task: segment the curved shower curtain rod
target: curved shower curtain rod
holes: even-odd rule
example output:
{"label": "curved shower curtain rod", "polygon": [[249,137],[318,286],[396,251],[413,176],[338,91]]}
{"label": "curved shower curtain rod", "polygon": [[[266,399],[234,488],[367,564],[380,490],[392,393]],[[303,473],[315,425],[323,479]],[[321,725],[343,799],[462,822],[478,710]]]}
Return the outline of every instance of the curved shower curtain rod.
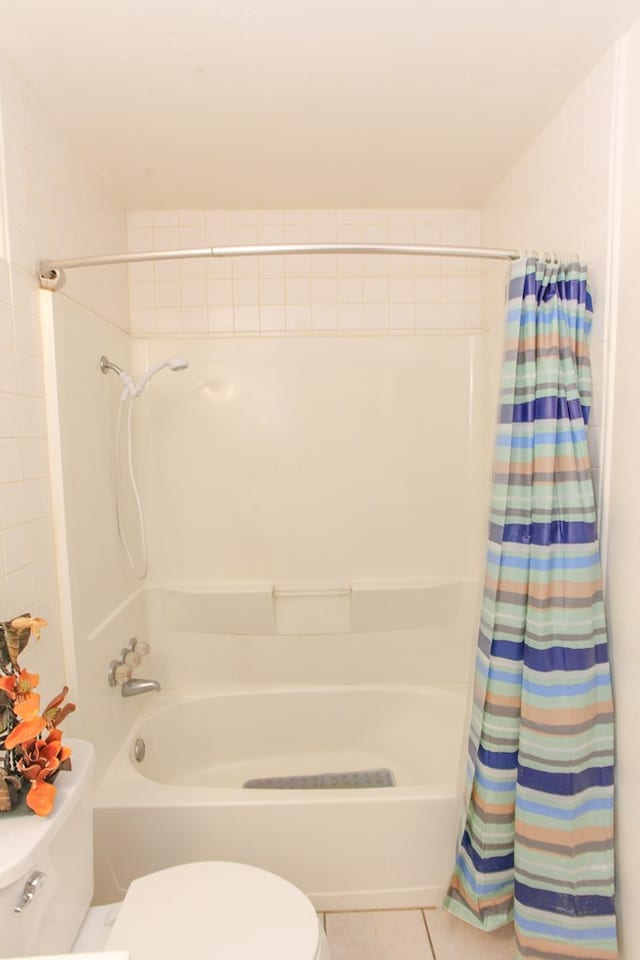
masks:
{"label": "curved shower curtain rod", "polygon": [[45,259],[39,264],[38,275],[40,286],[44,289],[56,291],[63,287],[66,279],[64,271],[72,268],[167,260],[224,257],[303,254],[333,254],[348,253],[459,257],[504,260],[517,260],[529,253],[549,262],[560,262],[559,254],[540,250],[530,251],[511,249],[433,245],[348,243],[344,244],[317,243],[313,244],[287,244],[231,246],[181,250],[153,251],[67,259]]}

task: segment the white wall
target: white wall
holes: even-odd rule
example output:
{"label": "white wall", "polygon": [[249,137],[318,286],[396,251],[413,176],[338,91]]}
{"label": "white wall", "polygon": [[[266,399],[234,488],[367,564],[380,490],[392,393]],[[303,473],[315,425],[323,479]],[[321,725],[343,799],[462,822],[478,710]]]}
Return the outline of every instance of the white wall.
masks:
{"label": "white wall", "polygon": [[640,917],[637,907],[637,865],[640,854],[640,827],[637,814],[637,800],[640,783],[638,756],[638,680],[640,676],[640,616],[637,603],[638,583],[640,579],[640,451],[637,420],[640,407],[640,379],[637,372],[640,355],[640,325],[638,319],[638,257],[640,253],[640,131],[640,26],[639,22],[628,36],[626,46],[626,72],[624,92],[624,132],[621,189],[620,256],[613,392],[613,413],[610,439],[608,521],[608,556],[606,591],[613,660],[615,702],[617,714],[617,805],[619,904],[622,920],[622,947],[625,960],[636,960],[640,955]]}
{"label": "white wall", "polygon": [[[483,211],[482,230],[483,244],[529,249],[536,248],[579,254],[582,261],[587,263],[594,304],[594,322],[591,339],[594,398],[589,432],[596,496],[601,499],[601,471],[603,451],[603,426],[606,418],[608,353],[610,342],[610,283],[612,244],[612,215],[611,198],[617,98],[617,50],[614,46],[603,58],[564,104],[560,104],[555,118],[536,139],[488,199]],[[483,275],[483,325],[497,330],[491,350],[494,360],[499,359],[504,307],[504,270],[487,263]]]}
{"label": "white wall", "polygon": [[[41,674],[41,688],[45,699],[57,693],[65,679],[54,541],[55,510],[52,506],[39,308],[40,292],[34,273],[38,259],[64,252],[103,252],[124,246],[126,234],[123,212],[111,203],[109,191],[83,159],[82,152],[7,60],[0,56],[0,331],[0,619],[7,619],[27,610],[47,618],[50,624],[39,645],[33,644],[23,662]],[[123,271],[87,271],[70,282],[65,295],[111,322],[126,324],[128,292]],[[83,728],[79,719],[75,730]]]}

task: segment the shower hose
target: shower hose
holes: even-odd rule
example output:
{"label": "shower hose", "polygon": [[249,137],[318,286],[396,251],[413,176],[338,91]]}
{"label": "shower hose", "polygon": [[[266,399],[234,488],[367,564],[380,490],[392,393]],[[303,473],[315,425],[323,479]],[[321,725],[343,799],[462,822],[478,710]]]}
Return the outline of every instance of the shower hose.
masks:
{"label": "shower hose", "polygon": [[[132,414],[135,397],[126,386],[121,395],[117,420],[116,439],[116,467],[117,473],[116,496],[116,513],[118,534],[129,563],[136,577],[141,580],[146,576],[148,569],[148,559],[145,526],[142,505],[134,472],[132,452]],[[126,451],[128,474],[136,509],[141,550],[141,563],[137,564],[130,546],[125,534],[123,513],[124,499],[122,469],[122,427],[126,411]]]}

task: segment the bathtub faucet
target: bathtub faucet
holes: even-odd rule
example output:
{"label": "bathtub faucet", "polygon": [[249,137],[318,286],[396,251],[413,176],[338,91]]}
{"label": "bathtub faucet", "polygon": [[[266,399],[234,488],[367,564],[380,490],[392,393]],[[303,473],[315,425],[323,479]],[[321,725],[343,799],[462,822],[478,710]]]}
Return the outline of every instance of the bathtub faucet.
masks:
{"label": "bathtub faucet", "polygon": [[121,690],[123,697],[130,697],[154,691],[161,691],[161,686],[157,681],[153,680],[138,678],[132,678],[122,683]]}

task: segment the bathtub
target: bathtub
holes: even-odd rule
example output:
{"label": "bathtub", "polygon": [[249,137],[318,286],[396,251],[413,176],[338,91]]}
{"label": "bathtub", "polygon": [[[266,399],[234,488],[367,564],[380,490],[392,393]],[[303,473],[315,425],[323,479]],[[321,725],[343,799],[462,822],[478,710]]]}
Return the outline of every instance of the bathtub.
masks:
{"label": "bathtub", "polygon": [[[97,789],[95,816],[96,838],[96,903],[120,899],[131,881],[142,874],[187,861],[219,858],[251,863],[279,873],[305,891],[319,910],[337,910],[433,906],[440,902],[451,872],[459,810],[458,784],[465,725],[466,683],[427,683],[277,687],[151,695]],[[396,785],[382,788],[310,790],[242,789],[249,778],[310,774],[380,767],[392,770]],[[137,763],[132,752],[137,738],[145,741],[146,757]]]}

